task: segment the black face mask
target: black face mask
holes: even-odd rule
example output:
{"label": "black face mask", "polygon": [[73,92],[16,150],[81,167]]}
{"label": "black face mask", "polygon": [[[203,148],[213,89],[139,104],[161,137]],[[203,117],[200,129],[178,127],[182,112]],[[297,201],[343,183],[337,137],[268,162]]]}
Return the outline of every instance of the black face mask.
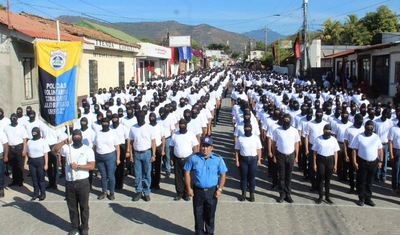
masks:
{"label": "black face mask", "polygon": [[243,122],[246,124],[246,123],[250,123],[250,118],[244,118]]}
{"label": "black face mask", "polygon": [[357,129],[361,128],[363,121],[354,121],[354,125],[353,123],[354,127],[356,127]]}
{"label": "black face mask", "polygon": [[286,130],[290,128],[290,121],[288,122],[283,122],[282,127],[285,131]]}
{"label": "black face mask", "polygon": [[301,115],[303,116],[307,115],[307,109],[301,109]]}
{"label": "black face mask", "polygon": [[352,110],[351,110],[350,114],[353,116],[356,115],[357,111],[356,109]]}
{"label": "black face mask", "polygon": [[375,119],[375,115],[374,114],[370,114],[369,116],[368,114],[368,118],[371,120],[374,120]]}
{"label": "black face mask", "polygon": [[123,112],[119,113],[118,114],[119,119],[120,118],[124,117]]}
{"label": "black face mask", "polygon": [[82,145],[83,147],[82,138],[72,138],[73,146],[75,148],[80,148]]}
{"label": "black face mask", "polygon": [[331,115],[332,110],[330,109],[326,109],[325,115],[326,114],[327,115]]}
{"label": "black face mask", "polygon": [[15,127],[16,125],[17,127],[18,123],[17,119],[11,119],[11,126]]}
{"label": "black face mask", "polygon": [[323,136],[324,139],[326,140],[330,138],[331,136],[331,132],[327,131],[324,131]]}
{"label": "black face mask", "polygon": [[334,116],[336,117],[334,118],[339,118],[341,114],[337,112],[335,112]]}
{"label": "black face mask", "polygon": [[342,117],[341,120],[343,124],[347,124],[348,120],[348,116],[346,117]]}
{"label": "black face mask", "polygon": [[102,131],[104,132],[108,132],[110,129],[109,124],[101,124],[102,126]]}
{"label": "black face mask", "polygon": [[247,138],[248,137],[252,136],[252,129],[244,129],[244,134]]}
{"label": "black face mask", "polygon": [[84,114],[89,114],[90,110],[90,108],[84,108]]}
{"label": "black face mask", "polygon": [[315,119],[316,122],[319,123],[322,121],[322,115],[318,114],[316,114]]}
{"label": "black face mask", "polygon": [[150,111],[154,112],[155,111],[155,107],[154,106],[150,106]]}
{"label": "black face mask", "polygon": [[189,123],[191,120],[191,116],[189,115],[185,116],[184,115],[184,119]]}
{"label": "black face mask", "polygon": [[384,115],[383,116],[382,114],[381,119],[384,123],[387,119],[388,118]]}
{"label": "black face mask", "polygon": [[307,121],[313,120],[312,119],[313,116],[311,115],[307,115],[306,117]]}
{"label": "black face mask", "polygon": [[86,122],[85,124],[81,123],[81,131],[85,131],[88,129],[88,125]]}
{"label": "black face mask", "polygon": [[31,122],[31,123],[35,121],[35,116],[29,116],[29,122]]}
{"label": "black face mask", "polygon": [[294,111],[298,111],[299,110],[299,106],[298,105],[294,105],[293,108]]}
{"label": "black face mask", "polygon": [[179,106],[180,104],[180,107],[183,107],[187,104],[184,102],[180,102]]}
{"label": "black face mask", "polygon": [[35,135],[33,133],[32,135],[33,139],[32,137],[33,140],[37,140],[41,138],[40,133],[37,132]]}
{"label": "black face mask", "polygon": [[275,121],[279,120],[280,114],[281,113],[274,113],[273,118],[274,122]]}
{"label": "black face mask", "polygon": [[0,113],[0,119],[1,121],[4,117],[4,114],[2,113]]}
{"label": "black face mask", "polygon": [[198,113],[192,113],[192,117],[191,115],[192,119],[196,119],[198,117]]}
{"label": "black face mask", "polygon": [[150,124],[151,126],[155,126],[157,123],[156,118],[152,119],[150,119]]}
{"label": "black face mask", "polygon": [[182,126],[184,125],[180,125],[179,128],[179,132],[182,134],[186,134],[187,132],[187,126],[186,125]]}
{"label": "black face mask", "polygon": [[364,134],[365,132],[365,136],[369,137],[370,136],[373,134],[373,128],[366,128]]}
{"label": "black face mask", "polygon": [[367,113],[366,110],[360,110],[360,114],[364,117]]}
{"label": "black face mask", "polygon": [[117,106],[120,106],[122,104],[121,101],[117,101]]}
{"label": "black face mask", "polygon": [[133,112],[127,112],[127,116],[129,120],[130,119],[133,118],[134,114],[133,116]]}
{"label": "black face mask", "polygon": [[17,112],[17,117],[20,118],[23,116],[22,112]]}
{"label": "black face mask", "polygon": [[119,120],[114,122],[113,120],[112,122],[113,128],[116,129],[119,125],[120,124]]}
{"label": "black face mask", "polygon": [[143,126],[145,123],[145,116],[139,116],[141,117],[137,117],[137,121],[139,126]]}

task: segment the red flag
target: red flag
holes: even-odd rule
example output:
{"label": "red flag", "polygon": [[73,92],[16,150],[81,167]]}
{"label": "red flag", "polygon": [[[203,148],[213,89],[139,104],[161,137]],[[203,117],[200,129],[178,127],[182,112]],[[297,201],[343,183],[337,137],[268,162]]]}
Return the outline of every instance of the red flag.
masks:
{"label": "red flag", "polygon": [[273,42],[272,45],[272,53],[275,60],[276,57],[276,50],[275,43],[277,42]]}
{"label": "red flag", "polygon": [[294,55],[296,59],[300,58],[300,47],[299,38],[299,34],[297,34],[294,45],[293,44]]}

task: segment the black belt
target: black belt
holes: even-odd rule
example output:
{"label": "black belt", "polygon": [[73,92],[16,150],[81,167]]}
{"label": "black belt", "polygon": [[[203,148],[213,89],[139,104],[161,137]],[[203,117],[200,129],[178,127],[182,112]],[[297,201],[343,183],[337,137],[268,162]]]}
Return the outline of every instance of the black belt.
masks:
{"label": "black belt", "polygon": [[171,136],[170,136],[166,138],[164,139],[166,140],[171,138]]}
{"label": "black belt", "polygon": [[358,158],[365,162],[370,163],[376,162],[378,159],[377,157],[376,159],[369,161],[364,159],[358,156]]}
{"label": "black belt", "polygon": [[72,183],[76,183],[81,182],[89,179],[87,178],[83,178],[85,179],[80,179],[71,181],[67,181],[67,182]]}
{"label": "black belt", "polygon": [[295,153],[295,151],[289,154],[285,154],[280,152],[280,151],[277,150],[278,154],[282,155],[286,157],[290,157],[294,155]]}
{"label": "black belt", "polygon": [[143,151],[139,151],[135,150],[133,151],[139,153],[144,153],[152,149],[150,147],[149,149]]}
{"label": "black belt", "polygon": [[317,157],[326,159],[327,158],[333,157],[333,155],[328,156],[324,156],[319,154],[317,154]]}
{"label": "black belt", "polygon": [[16,148],[20,146],[22,146],[22,142],[21,144],[13,145],[14,146],[10,145],[9,147],[13,148],[12,149]]}
{"label": "black belt", "polygon": [[344,144],[344,142],[342,142],[338,141],[338,144]]}
{"label": "black belt", "polygon": [[194,189],[197,190],[206,191],[204,192],[214,190],[218,187],[217,186],[213,186],[209,188],[203,188],[196,186],[194,186]]}
{"label": "black belt", "polygon": [[387,141],[386,143],[382,143],[382,145],[387,145],[388,143]]}
{"label": "black belt", "polygon": [[176,157],[173,159],[177,159],[182,161],[187,159],[187,157],[183,158]]}

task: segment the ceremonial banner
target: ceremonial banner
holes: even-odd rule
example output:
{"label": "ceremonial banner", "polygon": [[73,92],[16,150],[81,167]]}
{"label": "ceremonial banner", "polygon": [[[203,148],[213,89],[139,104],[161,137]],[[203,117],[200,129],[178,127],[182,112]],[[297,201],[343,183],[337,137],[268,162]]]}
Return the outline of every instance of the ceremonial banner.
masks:
{"label": "ceremonial banner", "polygon": [[294,55],[296,59],[300,58],[300,47],[299,38],[299,34],[297,34],[294,45],[293,46]]}
{"label": "ceremonial banner", "polygon": [[280,48],[283,49],[287,49],[292,48],[292,41],[290,40],[280,40]]}
{"label": "ceremonial banner", "polygon": [[183,46],[185,47],[180,47],[178,48],[179,54],[179,59],[182,60],[190,60],[191,58],[191,47],[189,46]]}
{"label": "ceremonial banner", "polygon": [[77,118],[77,98],[76,94],[77,76],[77,70],[79,65],[82,52],[82,42],[52,42],[36,42],[35,45],[36,60],[38,69],[39,91],[40,107],[40,114],[44,121],[53,126],[58,126]]}

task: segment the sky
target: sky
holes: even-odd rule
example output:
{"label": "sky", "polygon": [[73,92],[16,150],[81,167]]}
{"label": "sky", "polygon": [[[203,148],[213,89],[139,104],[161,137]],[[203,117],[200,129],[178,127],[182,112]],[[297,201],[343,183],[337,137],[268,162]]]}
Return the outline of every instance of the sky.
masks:
{"label": "sky", "polygon": [[[156,22],[172,20],[185,24],[192,25],[206,24],[231,32],[240,33],[267,28],[283,35],[292,35],[302,28],[303,16],[303,0],[219,0],[202,0],[198,1],[186,0],[149,0],[145,1],[131,0],[65,0],[61,1],[53,0],[10,0],[10,11],[17,13],[25,12],[53,19],[61,15],[69,15],[82,16],[107,22]],[[330,18],[344,23],[346,15],[355,14],[360,18],[364,17],[367,12],[374,12],[380,5],[386,5],[400,17],[400,0],[308,0],[307,14],[308,30],[313,31],[321,29],[321,23]],[[0,0],[0,3],[6,6],[6,0]]]}

